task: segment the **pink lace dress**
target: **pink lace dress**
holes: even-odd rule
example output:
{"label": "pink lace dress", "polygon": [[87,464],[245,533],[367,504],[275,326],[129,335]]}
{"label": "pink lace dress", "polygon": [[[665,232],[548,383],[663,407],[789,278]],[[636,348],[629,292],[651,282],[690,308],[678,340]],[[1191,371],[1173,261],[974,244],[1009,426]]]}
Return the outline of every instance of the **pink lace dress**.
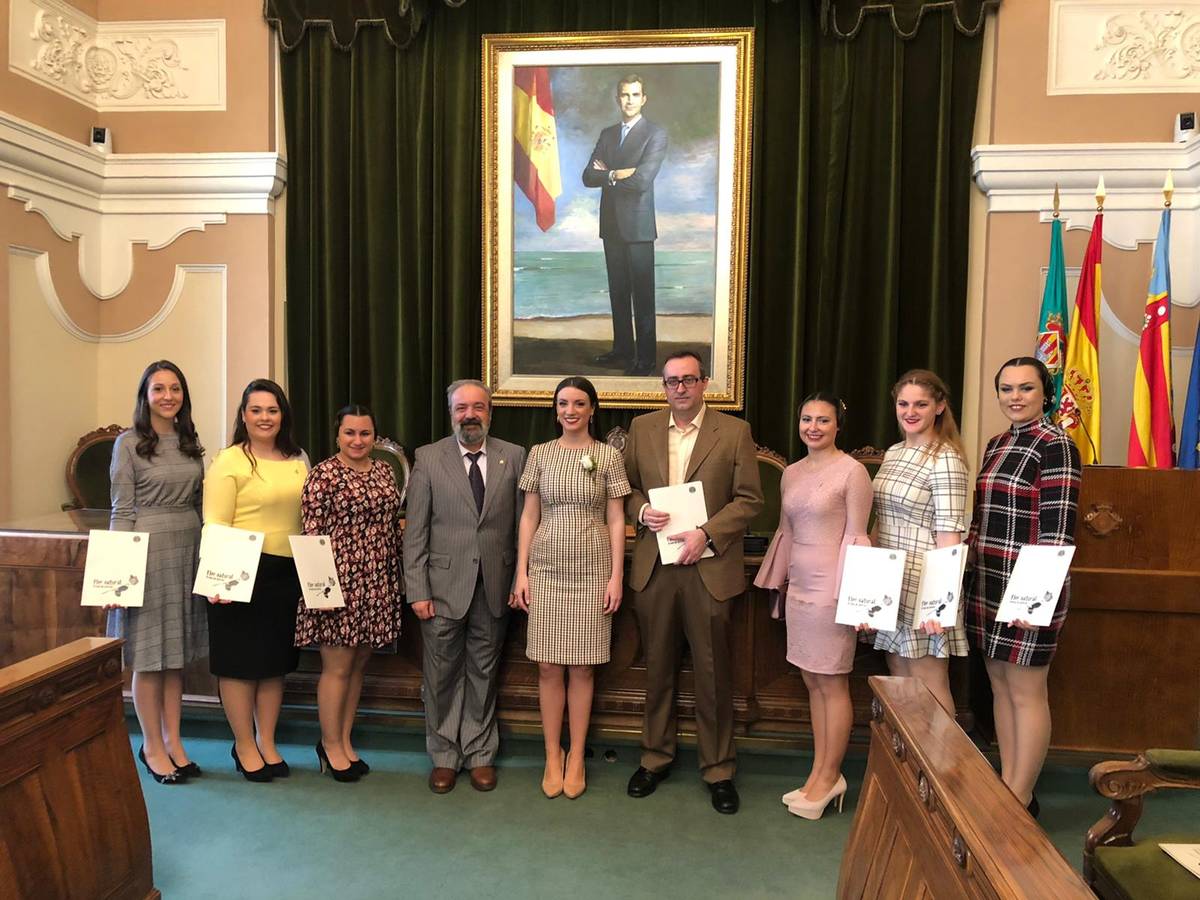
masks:
{"label": "pink lace dress", "polygon": [[754,583],[758,586],[786,593],[784,615],[787,631],[787,661],[802,669],[819,674],[845,674],[852,670],[857,641],[854,628],[834,623],[843,547],[848,544],[867,544],[866,530],[872,501],[872,485],[865,467],[847,454],[841,454],[831,462],[813,470],[804,460],[787,467],[781,481],[782,507],[780,525]]}

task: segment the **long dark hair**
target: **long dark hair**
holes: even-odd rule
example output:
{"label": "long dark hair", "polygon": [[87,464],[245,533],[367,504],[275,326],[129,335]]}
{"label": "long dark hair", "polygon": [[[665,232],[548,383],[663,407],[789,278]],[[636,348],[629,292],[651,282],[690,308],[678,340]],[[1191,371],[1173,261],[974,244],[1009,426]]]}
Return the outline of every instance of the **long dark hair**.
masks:
{"label": "long dark hair", "polygon": [[143,458],[152,459],[158,443],[158,435],[152,427],[150,407],[147,395],[151,378],[159,371],[169,371],[178,378],[182,391],[182,402],[175,418],[174,426],[179,439],[179,450],[187,456],[196,459],[202,458],[205,449],[199,443],[192,417],[190,394],[185,376],[175,364],[167,360],[158,360],[148,365],[144,371],[139,382],[132,420],[134,430],[138,437],[136,453]]}
{"label": "long dark hair", "polygon": [[267,392],[273,395],[280,408],[281,416],[280,428],[275,438],[275,447],[288,458],[299,456],[303,451],[295,442],[292,436],[292,411],[286,395],[281,386],[269,379],[260,379],[250,381],[244,391],[235,417],[233,437],[230,446],[239,446],[250,460],[252,472],[256,471],[257,463],[252,451],[246,425],[243,417],[251,394],[255,392]]}
{"label": "long dark hair", "polygon": [[[595,414],[600,406],[596,390],[592,383],[587,378],[580,376],[567,376],[557,385],[554,391],[552,401],[552,409],[556,411],[558,395],[564,388],[575,388],[585,393],[588,397],[592,406],[592,415],[589,419],[588,426],[588,435],[598,441],[595,420]],[[561,435],[563,430],[555,416],[555,425],[557,432]]]}

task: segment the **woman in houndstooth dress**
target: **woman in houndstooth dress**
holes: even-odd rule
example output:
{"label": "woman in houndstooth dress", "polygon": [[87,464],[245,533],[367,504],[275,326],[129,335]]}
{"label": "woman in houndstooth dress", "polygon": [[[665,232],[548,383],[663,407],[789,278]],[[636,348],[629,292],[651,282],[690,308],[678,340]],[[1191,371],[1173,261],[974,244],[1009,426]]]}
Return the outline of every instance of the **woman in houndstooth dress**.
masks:
{"label": "woman in houndstooth dress", "polygon": [[[539,663],[539,699],[547,757],[543,789],[548,797],[564,792],[573,799],[585,790],[584,752],[593,692],[593,666],[609,661],[612,617],[621,603],[625,530],[622,498],[631,492],[619,451],[595,440],[593,418],[599,403],[593,386],[586,378],[564,378],[554,393],[554,407],[561,438],[532,448],[519,486],[526,493],[519,531],[516,583],[510,605],[529,612],[526,652],[529,659]],[[569,710],[570,751],[564,762],[561,735],[564,706]]]}
{"label": "woman in houndstooth dress", "polygon": [[893,388],[897,419],[905,439],[889,448],[873,482],[879,547],[906,551],[897,630],[876,632],[874,648],[886,651],[889,670],[894,674],[919,678],[952,716],[955,707],[949,686],[948,657],[968,655],[968,643],[961,625],[945,629],[935,622],[912,623],[925,551],[960,543],[966,528],[967,473],[958,432],[945,383],[933,372],[918,369],[905,373]]}
{"label": "woman in houndstooth dress", "polygon": [[1051,725],[1047,691],[1048,671],[1068,609],[1069,581],[1064,586],[1050,625],[1040,628],[1019,620],[1006,625],[995,618],[1020,548],[1026,544],[1073,545],[1081,468],[1078,450],[1069,437],[1045,417],[1052,408],[1056,385],[1046,366],[1032,357],[1019,357],[1005,362],[995,377],[997,398],[1012,427],[990,439],[982,460],[976,486],[976,504],[968,542],[973,563],[964,592],[967,628],[972,644],[981,651],[992,687],[994,718],[1001,759],[1001,775],[1015,795],[1035,811],[1033,792],[1048,746]]}

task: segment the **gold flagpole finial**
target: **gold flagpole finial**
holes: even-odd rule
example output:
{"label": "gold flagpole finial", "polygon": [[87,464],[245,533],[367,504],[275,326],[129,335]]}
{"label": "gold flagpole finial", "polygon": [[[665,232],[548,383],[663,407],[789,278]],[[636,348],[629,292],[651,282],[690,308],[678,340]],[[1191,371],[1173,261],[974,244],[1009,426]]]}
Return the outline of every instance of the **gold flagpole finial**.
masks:
{"label": "gold flagpole finial", "polygon": [[1169,209],[1172,205],[1173,187],[1173,180],[1171,170],[1168,170],[1165,178],[1163,187],[1164,203],[1164,207]]}
{"label": "gold flagpole finial", "polygon": [[1097,204],[1097,212],[1103,212],[1104,202],[1106,195],[1106,190],[1102,173],[1099,177],[1095,193],[1095,197]]}
{"label": "gold flagpole finial", "polygon": [[1057,220],[1060,216],[1060,193],[1058,184],[1056,182],[1053,197],[1053,218]]}

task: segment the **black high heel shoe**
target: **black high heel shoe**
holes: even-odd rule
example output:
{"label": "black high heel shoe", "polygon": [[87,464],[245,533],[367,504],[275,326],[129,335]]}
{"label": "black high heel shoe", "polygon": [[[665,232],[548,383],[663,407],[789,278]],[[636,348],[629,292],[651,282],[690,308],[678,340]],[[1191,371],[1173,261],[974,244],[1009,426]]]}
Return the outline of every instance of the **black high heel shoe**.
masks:
{"label": "black high heel shoe", "polygon": [[194,777],[198,777],[202,775],[202,770],[195,762],[189,761],[186,765],[180,766],[173,761],[175,760],[168,755],[177,772],[182,775],[189,778]]}
{"label": "black high heel shoe", "polygon": [[353,760],[350,763],[351,770],[357,773],[360,777],[370,773],[370,768],[366,761],[360,758],[361,759]]}
{"label": "black high heel shoe", "polygon": [[1031,801],[1026,807],[1031,816],[1036,820],[1039,816],[1040,812],[1040,804],[1039,804],[1035,794],[1031,794]]}
{"label": "black high heel shoe", "polygon": [[290,768],[287,762],[281,758],[280,762],[276,763],[266,763],[266,767],[273,778],[287,778],[290,774]]}
{"label": "black high heel shoe", "polygon": [[150,776],[159,784],[183,784],[186,780],[186,775],[178,769],[166,774],[159,774],[152,769],[145,756],[144,745],[138,750],[138,758],[141,762]]}
{"label": "black high heel shoe", "polygon": [[264,764],[264,766],[256,770],[250,771],[245,769],[241,763],[237,753],[236,744],[231,747],[231,757],[235,763],[236,770],[243,775],[246,780],[257,783],[266,783],[272,781],[272,774],[268,765]]}
{"label": "black high heel shoe", "polygon": [[318,742],[315,749],[323,775],[327,770],[336,782],[349,783],[358,781],[360,776],[354,769],[353,763],[345,769],[337,769],[330,763],[322,742]]}

